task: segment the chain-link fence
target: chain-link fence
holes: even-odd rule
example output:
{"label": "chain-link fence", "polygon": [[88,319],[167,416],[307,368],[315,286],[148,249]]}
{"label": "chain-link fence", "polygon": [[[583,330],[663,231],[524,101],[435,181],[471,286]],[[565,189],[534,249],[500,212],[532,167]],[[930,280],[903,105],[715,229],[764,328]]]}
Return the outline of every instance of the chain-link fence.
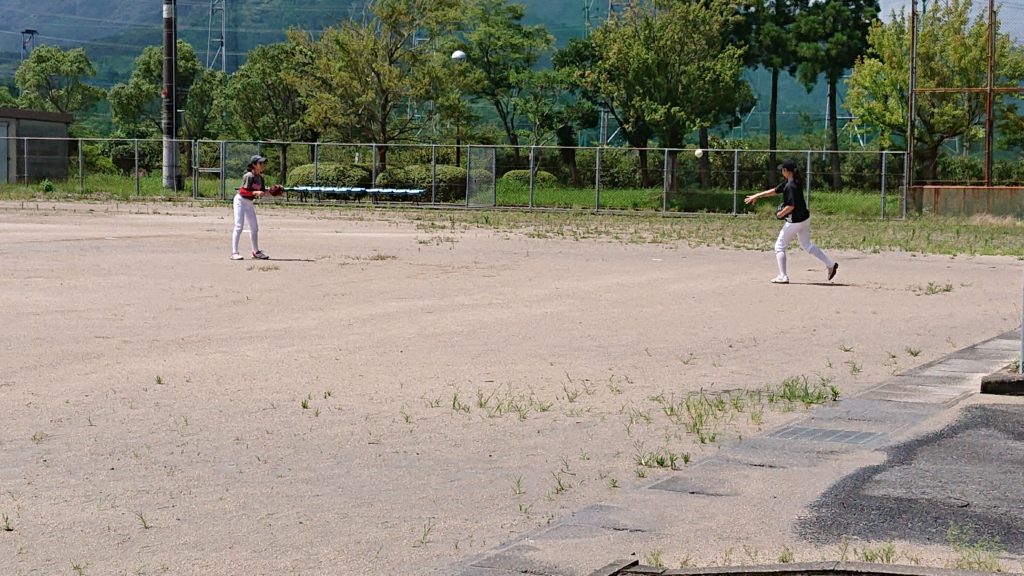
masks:
{"label": "chain-link fence", "polygon": [[291,192],[280,201],[292,202],[349,203],[369,201],[365,195],[337,191],[341,189],[360,190],[418,189],[423,192],[398,198],[385,195],[386,201],[420,205],[578,209],[602,211],[697,212],[735,214],[772,208],[765,204],[745,206],[743,196],[772,187],[781,177],[774,163],[793,158],[801,168],[807,199],[812,211],[866,218],[900,218],[906,215],[905,155],[901,152],[777,150],[711,149],[698,159],[691,150],[609,147],[539,147],[362,144],[183,140],[174,143],[178,152],[177,166],[164,167],[163,140],[6,138],[0,145],[7,152],[0,156],[0,192],[28,194],[37,189],[70,196],[85,195],[129,200],[151,197],[180,197],[230,201],[252,154],[268,157],[265,173],[268,184],[281,183],[290,188],[305,187],[304,193]]}

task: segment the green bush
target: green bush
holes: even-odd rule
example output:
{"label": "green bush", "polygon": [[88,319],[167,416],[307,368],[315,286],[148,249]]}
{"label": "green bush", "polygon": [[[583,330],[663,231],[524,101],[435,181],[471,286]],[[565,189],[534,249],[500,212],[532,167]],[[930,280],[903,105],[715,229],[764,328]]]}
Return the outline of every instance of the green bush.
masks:
{"label": "green bush", "polygon": [[[136,164],[136,141],[127,139],[104,140],[98,143],[88,142],[83,145],[86,170],[91,173],[98,172],[109,174],[115,174],[134,175]],[[161,170],[163,159],[162,143],[149,140],[138,140],[138,167],[141,173],[146,173]]]}
{"label": "green bush", "polygon": [[[538,169],[534,175],[534,187],[551,187],[558,185],[558,180],[553,173]],[[529,186],[531,170],[510,170],[501,176],[501,180],[518,183]]]}
{"label": "green bush", "polygon": [[[435,172],[430,164],[414,164],[406,166],[389,168],[377,176],[376,186],[386,188],[420,188],[427,191],[426,199],[430,197]],[[451,202],[465,198],[465,191],[467,172],[464,168],[438,164],[436,168],[436,202]]]}
{"label": "green bush", "polygon": [[288,186],[325,186],[348,187],[369,187],[371,183],[371,170],[367,167],[362,165],[333,163],[325,162],[317,165],[311,164],[305,164],[289,169],[287,181]]}

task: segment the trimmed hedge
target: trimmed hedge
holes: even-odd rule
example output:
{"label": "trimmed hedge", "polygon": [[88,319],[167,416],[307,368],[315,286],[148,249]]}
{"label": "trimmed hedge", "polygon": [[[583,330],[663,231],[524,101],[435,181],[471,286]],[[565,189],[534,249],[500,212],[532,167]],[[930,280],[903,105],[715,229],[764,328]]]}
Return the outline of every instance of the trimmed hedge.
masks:
{"label": "trimmed hedge", "polygon": [[[431,164],[414,164],[406,166],[389,168],[377,176],[376,186],[386,188],[421,188],[427,191],[426,198],[430,198],[432,184],[434,183],[434,172]],[[436,168],[436,202],[451,202],[465,199],[467,172],[464,168],[455,166],[438,164]]]}
{"label": "trimmed hedge", "polygon": [[288,186],[326,186],[349,187],[369,187],[371,183],[371,170],[366,166],[351,164],[343,164],[324,162],[317,165],[311,164],[300,165],[289,170],[287,181]]}
{"label": "trimmed hedge", "polygon": [[[537,170],[534,176],[534,183],[535,187],[553,187],[559,184],[557,177],[552,173],[542,170]],[[501,180],[514,182],[528,186],[530,182],[530,170],[510,170],[501,176]]]}

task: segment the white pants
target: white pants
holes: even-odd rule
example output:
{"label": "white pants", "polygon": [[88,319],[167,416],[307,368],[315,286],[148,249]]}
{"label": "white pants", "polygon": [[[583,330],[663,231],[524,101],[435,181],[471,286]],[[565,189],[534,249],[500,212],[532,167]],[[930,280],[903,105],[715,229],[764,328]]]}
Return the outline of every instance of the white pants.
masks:
{"label": "white pants", "polygon": [[258,233],[259,228],[253,201],[236,194],[233,201],[234,215],[234,226],[232,238],[232,254],[238,253],[238,246],[240,237],[246,221],[248,219],[250,236],[253,252],[259,252]]}
{"label": "white pants", "polygon": [[835,264],[830,257],[816,245],[810,241],[809,219],[798,223],[786,222],[780,232],[774,247],[780,276],[788,277],[787,268],[786,248],[796,236],[802,249],[822,261],[828,270]]}

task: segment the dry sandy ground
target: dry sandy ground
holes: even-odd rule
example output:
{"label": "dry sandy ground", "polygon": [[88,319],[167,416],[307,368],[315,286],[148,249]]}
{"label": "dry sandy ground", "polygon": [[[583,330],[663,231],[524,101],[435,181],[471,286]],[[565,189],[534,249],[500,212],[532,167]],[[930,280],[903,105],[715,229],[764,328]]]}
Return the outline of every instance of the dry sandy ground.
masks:
{"label": "dry sandy ground", "polygon": [[[693,392],[774,387],[791,375],[834,384],[846,395],[856,394],[899,372],[1014,328],[1020,320],[1021,265],[1015,258],[835,253],[842,266],[834,284],[826,285],[819,262],[798,250],[790,254],[791,286],[768,284],[775,271],[771,252],[553,239],[474,229],[436,231],[419,227],[398,214],[260,209],[261,242],[274,261],[229,261],[230,209],[161,205],[30,205],[0,204],[0,455],[0,515],[0,571],[4,574],[414,574],[438,572],[594,502],[609,502],[671,471],[636,468],[636,455],[657,450],[698,460],[713,450],[667,418],[663,407]],[[795,415],[766,408],[761,421],[744,413],[721,427],[719,442],[778,426]],[[689,549],[699,560],[745,542],[723,533]],[[606,556],[586,559],[594,569],[624,555],[611,543]]]}

